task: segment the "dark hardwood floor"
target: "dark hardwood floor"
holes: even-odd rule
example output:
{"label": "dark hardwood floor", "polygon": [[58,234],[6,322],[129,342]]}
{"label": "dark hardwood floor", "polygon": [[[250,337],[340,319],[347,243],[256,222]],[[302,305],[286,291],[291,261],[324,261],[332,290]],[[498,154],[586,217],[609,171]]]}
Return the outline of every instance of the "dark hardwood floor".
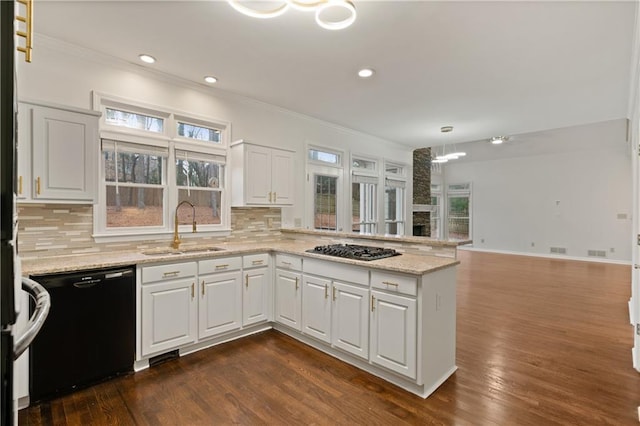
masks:
{"label": "dark hardwood floor", "polygon": [[284,424],[451,425],[637,425],[640,400],[640,374],[632,369],[631,350],[633,343],[627,304],[630,294],[630,267],[615,265],[469,252],[459,252],[461,263],[458,275],[457,372],[426,400],[422,399],[272,330],[205,350],[21,411],[19,425],[83,425],[114,424],[165,425]]}

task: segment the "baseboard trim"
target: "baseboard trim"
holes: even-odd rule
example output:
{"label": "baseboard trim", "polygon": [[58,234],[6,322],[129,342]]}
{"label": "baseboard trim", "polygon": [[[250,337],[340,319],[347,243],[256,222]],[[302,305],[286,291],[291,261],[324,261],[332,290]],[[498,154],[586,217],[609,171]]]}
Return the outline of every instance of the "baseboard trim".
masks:
{"label": "baseboard trim", "polygon": [[563,260],[580,261],[598,263],[604,263],[624,265],[631,265],[631,261],[610,259],[604,259],[588,257],[583,257],[537,253],[522,252],[506,250],[487,249],[475,247],[468,245],[458,246],[458,250],[502,254],[523,256],[545,258]]}

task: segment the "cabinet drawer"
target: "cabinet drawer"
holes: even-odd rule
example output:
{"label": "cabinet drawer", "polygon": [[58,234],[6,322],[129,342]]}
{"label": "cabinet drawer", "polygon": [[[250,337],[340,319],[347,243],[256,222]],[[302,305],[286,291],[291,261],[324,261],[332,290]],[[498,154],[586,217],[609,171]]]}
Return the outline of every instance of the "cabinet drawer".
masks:
{"label": "cabinet drawer", "polygon": [[269,262],[269,253],[262,253],[264,254],[247,255],[243,257],[243,268],[246,269],[255,267],[268,266]]}
{"label": "cabinet drawer", "polygon": [[241,269],[242,263],[241,257],[234,257],[232,258],[220,258],[203,260],[199,261],[199,274],[205,274],[226,271],[237,270]]}
{"label": "cabinet drawer", "polygon": [[282,254],[276,254],[276,267],[286,269],[296,270],[298,271],[302,270],[302,259],[301,257]]}
{"label": "cabinet drawer", "polygon": [[304,273],[316,275],[322,277],[338,280],[342,282],[347,282],[360,284],[366,286],[369,282],[369,272],[367,269],[331,261],[326,261],[315,259],[305,259],[304,266]]}
{"label": "cabinet drawer", "polygon": [[160,282],[180,278],[192,277],[196,275],[197,271],[196,262],[188,262],[184,263],[180,263],[152,266],[146,266],[142,268],[142,283]]}
{"label": "cabinet drawer", "polygon": [[384,272],[378,271],[371,271],[371,284],[372,288],[390,291],[394,293],[398,293],[416,296],[417,294],[417,278],[410,276]]}

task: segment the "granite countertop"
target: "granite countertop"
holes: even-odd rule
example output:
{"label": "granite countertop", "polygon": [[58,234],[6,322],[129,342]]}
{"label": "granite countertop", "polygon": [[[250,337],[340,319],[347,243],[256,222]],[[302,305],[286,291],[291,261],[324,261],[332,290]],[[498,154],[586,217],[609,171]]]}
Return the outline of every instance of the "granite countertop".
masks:
{"label": "granite countertop", "polygon": [[462,245],[471,244],[473,240],[445,240],[433,239],[429,237],[405,236],[379,235],[356,234],[345,232],[314,230],[299,228],[283,228],[280,230],[282,234],[300,234],[320,237],[343,238],[378,241],[411,243],[414,244],[422,244],[434,247],[457,247]]}
{"label": "granite countertop", "polygon": [[420,275],[459,264],[457,260],[429,255],[401,254],[403,255],[371,261],[365,261],[341,258],[319,254],[309,253],[305,251],[326,242],[315,243],[307,241],[283,240],[278,242],[266,243],[222,243],[213,245],[223,250],[215,251],[206,251],[213,246],[191,247],[185,247],[186,251],[179,254],[171,253],[169,248],[161,248],[142,251],[119,252],[45,257],[34,259],[24,260],[22,264],[22,275],[33,275],[75,271],[89,269],[115,267],[129,265],[174,262],[180,262],[218,257],[225,257],[267,252],[284,253],[303,256],[383,270]]}

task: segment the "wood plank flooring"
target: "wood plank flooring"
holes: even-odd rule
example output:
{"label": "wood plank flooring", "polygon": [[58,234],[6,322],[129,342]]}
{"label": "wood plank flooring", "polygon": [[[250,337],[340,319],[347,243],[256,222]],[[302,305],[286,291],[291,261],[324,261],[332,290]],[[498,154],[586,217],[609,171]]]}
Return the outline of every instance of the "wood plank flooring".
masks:
{"label": "wood plank flooring", "polygon": [[459,256],[462,263],[458,271],[457,352],[458,371],[426,401],[277,332],[269,331],[173,360],[136,374],[119,378],[19,412],[19,425],[251,425],[328,424],[405,425],[638,425],[637,408],[640,404],[640,374],[632,369],[631,350],[633,339],[627,304],[630,294],[630,266],[625,266],[461,251]]}

